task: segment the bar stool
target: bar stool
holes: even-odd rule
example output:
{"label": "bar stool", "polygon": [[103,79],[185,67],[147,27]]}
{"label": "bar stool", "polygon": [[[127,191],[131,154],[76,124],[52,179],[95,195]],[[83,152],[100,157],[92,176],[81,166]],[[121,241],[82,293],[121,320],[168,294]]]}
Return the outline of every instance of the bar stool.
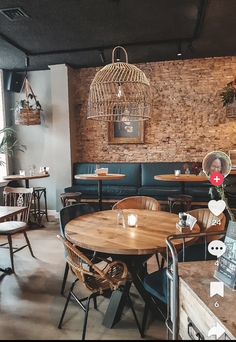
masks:
{"label": "bar stool", "polygon": [[[41,226],[42,219],[44,215],[49,222],[47,210],[47,205],[46,188],[44,187],[34,187],[33,190],[33,207],[31,211],[33,214],[35,221]],[[41,208],[41,199],[42,195],[44,199],[44,208]]]}
{"label": "bar stool", "polygon": [[181,195],[177,196],[174,196],[168,197],[169,210],[171,214],[173,211],[174,206],[180,204],[182,212],[183,211],[189,211],[191,209],[192,197],[193,196],[187,195]]}
{"label": "bar stool", "polygon": [[77,203],[79,203],[81,199],[82,193],[80,192],[69,192],[67,193],[61,193],[60,196],[61,202],[63,206],[64,207]]}

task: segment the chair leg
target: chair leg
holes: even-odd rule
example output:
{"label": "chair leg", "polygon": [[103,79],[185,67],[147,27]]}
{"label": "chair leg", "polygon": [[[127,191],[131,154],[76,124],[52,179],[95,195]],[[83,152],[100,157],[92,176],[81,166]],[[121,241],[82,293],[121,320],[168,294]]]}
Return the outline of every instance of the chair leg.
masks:
{"label": "chair leg", "polygon": [[158,269],[160,269],[161,265],[160,267],[159,254],[160,253],[157,253],[155,254],[158,266]]}
{"label": "chair leg", "polygon": [[138,320],[137,317],[137,316],[134,309],[133,304],[129,295],[128,293],[127,298],[127,300],[129,304],[135,319],[139,332],[141,337],[143,337],[143,333]]}
{"label": "chair leg", "polygon": [[47,200],[46,189],[44,192],[45,207],[45,214],[47,221],[49,221],[48,217],[47,204]]}
{"label": "chair leg", "polygon": [[64,293],[66,282],[68,276],[69,268],[69,264],[66,262],[64,273],[62,285],[61,290],[61,295],[64,295]]}
{"label": "chair leg", "polygon": [[165,259],[162,255],[161,258],[162,256],[161,263],[161,269],[165,268],[164,267],[165,261]]}
{"label": "chair leg", "polygon": [[85,339],[87,324],[88,317],[89,307],[91,297],[88,297],[88,301],[87,302],[85,314],[84,323],[83,327],[82,340],[86,340]]}
{"label": "chair leg", "polygon": [[31,245],[26,232],[25,230],[23,233],[27,244],[29,249],[32,256],[33,257],[35,257],[33,253]]}
{"label": "chair leg", "polygon": [[13,251],[12,240],[12,236],[10,234],[8,236],[7,235],[8,241],[10,253],[11,264],[12,272],[12,273],[16,272],[14,270],[14,262],[13,258],[14,256]]}
{"label": "chair leg", "polygon": [[60,321],[58,325],[58,327],[60,330],[63,322],[63,321],[66,311],[71,295],[71,291],[72,292],[75,285],[77,281],[76,279],[72,284],[72,285],[68,294],[67,298],[62,314]]}
{"label": "chair leg", "polygon": [[143,338],[145,334],[146,325],[148,317],[149,309],[149,307],[147,303],[145,303],[144,313],[143,313],[142,328],[142,334]]}
{"label": "chair leg", "polygon": [[94,309],[97,310],[97,297],[93,297],[94,305]]}

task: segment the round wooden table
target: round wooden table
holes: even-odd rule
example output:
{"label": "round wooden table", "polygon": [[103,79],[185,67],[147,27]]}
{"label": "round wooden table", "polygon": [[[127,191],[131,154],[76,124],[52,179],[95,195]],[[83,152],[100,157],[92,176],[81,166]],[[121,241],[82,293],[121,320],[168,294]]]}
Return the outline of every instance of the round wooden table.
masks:
{"label": "round wooden table", "polygon": [[[138,215],[138,226],[123,228],[123,226],[117,224],[117,216],[118,210],[101,211],[84,215],[70,221],[65,227],[65,233],[67,238],[73,243],[78,246],[95,251],[105,253],[113,259],[119,260],[123,260],[126,264],[132,277],[132,281],[140,294],[145,301],[147,300],[147,295],[143,285],[143,277],[145,274],[144,262],[154,253],[166,251],[166,238],[170,235],[176,233],[180,233],[175,226],[179,219],[177,215],[161,211],[153,211],[138,209],[127,209],[123,210],[126,221],[128,213],[133,213]],[[125,302],[126,295],[129,291],[132,282],[128,282],[123,291],[117,291],[113,292],[106,312],[104,317],[103,324],[108,328],[112,328],[120,319]],[[200,232],[199,226],[195,225],[194,229],[190,232]],[[176,241],[176,246],[182,244],[182,240]],[[186,239],[186,245],[194,240]]]}
{"label": "round wooden table", "polygon": [[48,174],[38,173],[40,174],[31,175],[33,176],[28,175],[27,177],[27,175],[23,176],[19,175],[9,175],[2,178],[5,180],[13,180],[11,181],[18,180],[25,180],[25,187],[28,188],[29,188],[29,180],[43,178],[51,176]]}
{"label": "round wooden table", "polygon": [[[76,245],[87,249],[108,254],[127,255],[150,255],[159,252],[165,252],[166,248],[166,238],[170,235],[181,232],[176,228],[176,224],[179,220],[178,215],[162,211],[153,211],[138,209],[128,209],[123,210],[126,221],[128,213],[133,213],[138,215],[138,227],[131,227],[123,228],[123,226],[117,224],[117,210],[107,210],[83,215],[69,222],[65,227],[65,233],[67,238]],[[200,231],[199,225],[196,225],[191,232],[196,232]]]}
{"label": "round wooden table", "polygon": [[156,180],[163,181],[176,182],[180,182],[181,186],[181,193],[184,194],[185,194],[185,183],[190,182],[204,182],[208,181],[208,180],[207,176],[203,175],[204,176],[199,175],[189,174],[181,174],[178,176],[173,175],[175,174],[165,174],[163,175],[155,175],[154,178]]}
{"label": "round wooden table", "polygon": [[102,208],[102,183],[103,181],[114,180],[118,180],[122,179],[127,175],[123,174],[109,174],[105,175],[89,174],[78,174],[73,177],[76,179],[78,179],[88,181],[98,181],[98,193],[99,209],[101,212]]}

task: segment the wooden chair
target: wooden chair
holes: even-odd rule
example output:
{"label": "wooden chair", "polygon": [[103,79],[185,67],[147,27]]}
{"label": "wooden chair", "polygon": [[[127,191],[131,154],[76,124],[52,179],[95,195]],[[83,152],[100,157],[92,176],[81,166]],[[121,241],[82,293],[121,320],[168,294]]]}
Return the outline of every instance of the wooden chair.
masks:
{"label": "wooden chair", "polygon": [[[128,197],[123,199],[119,201],[113,205],[112,210],[121,209],[143,209],[156,211],[160,211],[161,209],[160,203],[154,198],[146,196],[135,196],[131,197]],[[164,264],[164,260],[162,256],[161,257],[161,265],[160,263],[158,254],[156,254],[156,258],[159,268],[162,268]]]}
{"label": "wooden chair", "polygon": [[[14,254],[19,251],[28,246],[28,247],[33,258],[34,256],[26,231],[28,227],[28,221],[30,212],[30,208],[32,199],[33,188],[19,188],[5,187],[3,192],[4,200],[4,205],[8,206],[27,207],[27,209],[18,214],[14,215],[10,221],[2,222],[0,224],[0,236],[6,236],[9,241],[0,245],[0,246],[4,246],[8,244],[9,246],[11,262],[12,271],[14,274],[14,262],[13,258]],[[23,233],[26,241],[26,245],[24,245],[18,248],[14,248],[12,244],[12,235],[19,233]]]}
{"label": "wooden chair", "polygon": [[[200,233],[215,231],[218,232],[225,230],[226,222],[226,218],[223,212],[217,217],[211,213],[211,211],[207,208],[201,208],[199,209],[195,209],[188,212],[190,214],[195,217],[200,228]],[[179,262],[184,261],[190,262],[195,261],[204,260],[205,252],[205,242],[207,244],[214,240],[222,238],[219,234],[217,235],[213,235],[206,237],[206,242],[203,237],[197,238],[195,239],[193,244],[186,247],[184,252],[183,250],[178,253],[178,258]],[[208,251],[206,251],[207,255],[207,260],[215,260],[215,256],[211,255]],[[218,219],[219,223],[217,224]]]}
{"label": "wooden chair", "polygon": [[121,200],[114,204],[115,205],[111,208],[114,209],[142,209],[158,211],[161,210],[160,203],[154,198],[146,196],[134,196],[132,197],[128,197]]}
{"label": "wooden chair", "polygon": [[[195,209],[187,212],[191,215],[195,217],[200,228],[200,232],[213,231],[224,231],[225,229],[226,221],[226,217],[223,212],[217,217],[207,208],[202,208],[198,209]],[[207,242],[209,242],[216,239],[219,239],[219,235],[217,236],[211,236],[207,238]],[[195,243],[204,243],[204,240],[201,238],[202,239],[198,239]],[[220,222],[217,224],[218,220]]]}
{"label": "wooden chair", "polygon": [[[66,258],[67,262],[70,266],[72,271],[76,277],[75,281],[73,282],[64,307],[58,327],[60,329],[62,325],[71,295],[83,310],[85,314],[82,336],[82,340],[85,339],[88,315],[90,300],[100,295],[104,295],[111,291],[117,290],[124,286],[129,279],[129,276],[126,264],[120,261],[115,261],[107,264],[101,269],[90,260],[70,242],[61,236],[57,236],[63,243],[66,250]],[[75,284],[79,281],[88,289],[90,293],[86,298],[79,299],[73,291]],[[128,292],[127,294],[127,301],[130,306],[140,333],[141,335],[141,329]],[[87,301],[85,306],[82,302]]]}

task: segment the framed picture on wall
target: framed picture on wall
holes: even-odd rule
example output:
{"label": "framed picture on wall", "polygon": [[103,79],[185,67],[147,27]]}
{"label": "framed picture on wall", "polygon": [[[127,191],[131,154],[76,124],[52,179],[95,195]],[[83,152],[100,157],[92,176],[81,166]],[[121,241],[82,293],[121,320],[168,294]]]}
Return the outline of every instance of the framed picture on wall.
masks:
{"label": "framed picture on wall", "polygon": [[119,122],[109,122],[108,125],[108,143],[111,144],[137,144],[144,143],[144,121],[123,121]]}

